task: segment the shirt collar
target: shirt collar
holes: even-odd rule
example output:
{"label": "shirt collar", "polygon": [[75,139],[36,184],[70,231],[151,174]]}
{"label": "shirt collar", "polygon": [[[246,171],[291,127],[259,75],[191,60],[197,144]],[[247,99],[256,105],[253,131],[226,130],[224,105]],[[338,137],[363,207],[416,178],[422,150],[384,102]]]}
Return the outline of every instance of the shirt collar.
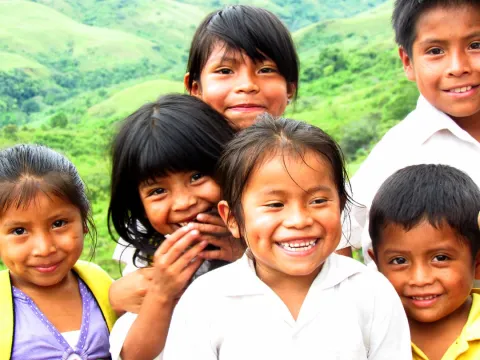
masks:
{"label": "shirt collar", "polygon": [[[232,281],[222,289],[222,293],[226,296],[237,296],[260,295],[264,294],[271,290],[268,286],[259,279],[256,273],[253,257],[249,248],[242,257],[230,266],[230,274],[226,274]],[[323,290],[337,285],[347,278],[355,274],[365,270],[365,266],[358,261],[335,254],[331,254],[327,259],[324,264],[321,271],[315,279],[311,286],[319,290]]]}
{"label": "shirt collar", "polygon": [[420,94],[415,112],[411,114],[416,114],[412,120],[415,122],[415,127],[421,143],[425,142],[433,135],[443,130],[449,131],[454,136],[464,141],[476,144],[478,145],[477,141],[467,132],[460,127],[451,117],[436,108],[431,104]]}
{"label": "shirt collar", "polygon": [[467,341],[480,340],[480,289],[472,289],[472,304],[470,312],[468,318],[467,322],[464,328],[464,332],[465,340]]}

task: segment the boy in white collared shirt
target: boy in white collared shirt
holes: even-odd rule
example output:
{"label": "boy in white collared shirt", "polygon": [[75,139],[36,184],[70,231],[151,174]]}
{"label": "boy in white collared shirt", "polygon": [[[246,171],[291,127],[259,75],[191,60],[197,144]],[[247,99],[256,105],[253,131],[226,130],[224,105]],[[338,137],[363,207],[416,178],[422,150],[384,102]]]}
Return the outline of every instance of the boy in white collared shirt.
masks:
{"label": "boy in white collared shirt", "polygon": [[368,231],[368,215],[371,202],[376,192],[385,179],[397,170],[410,165],[425,163],[441,163],[456,167],[468,174],[476,183],[480,185],[480,169],[478,162],[480,154],[480,6],[478,2],[467,1],[435,0],[428,1],[396,0],[393,16],[393,22],[400,55],[408,79],[416,82],[421,94],[416,109],[401,122],[389,131],[375,147],[352,179],[352,191],[354,200],[366,207],[354,207],[351,216],[351,229],[347,229],[342,244],[347,245],[347,238],[351,246],[362,248],[366,263],[371,261],[367,251],[372,246]]}

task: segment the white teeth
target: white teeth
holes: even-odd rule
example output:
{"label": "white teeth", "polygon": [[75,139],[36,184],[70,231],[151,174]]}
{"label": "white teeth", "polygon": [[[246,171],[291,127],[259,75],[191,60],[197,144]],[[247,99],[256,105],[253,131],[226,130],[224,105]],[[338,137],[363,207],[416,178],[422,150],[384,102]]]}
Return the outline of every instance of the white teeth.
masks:
{"label": "white teeth", "polygon": [[298,252],[302,251],[306,251],[312,248],[316,245],[317,240],[312,240],[307,242],[291,243],[286,242],[278,243],[281,247],[289,251]]}
{"label": "white teeth", "polygon": [[471,90],[472,88],[472,86],[468,86],[466,87],[451,89],[450,92],[461,93],[463,93]]}
{"label": "white teeth", "polygon": [[182,222],[178,224],[183,227],[184,226],[188,225],[188,222]]}
{"label": "white teeth", "polygon": [[430,300],[437,297],[437,295],[430,295],[432,296],[422,297],[412,297],[412,299],[417,300],[423,301],[424,300]]}

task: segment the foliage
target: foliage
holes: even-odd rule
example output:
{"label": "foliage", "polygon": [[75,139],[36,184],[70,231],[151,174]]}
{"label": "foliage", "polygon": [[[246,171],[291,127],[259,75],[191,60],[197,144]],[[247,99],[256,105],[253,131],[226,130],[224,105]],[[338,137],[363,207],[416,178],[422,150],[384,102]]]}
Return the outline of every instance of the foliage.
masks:
{"label": "foliage", "polygon": [[[110,258],[115,244],[107,233],[106,221],[110,182],[109,145],[119,121],[144,103],[153,100],[163,93],[183,91],[182,79],[190,40],[197,24],[206,13],[225,4],[225,0],[104,0],[37,0],[0,2],[0,19],[7,30],[0,35],[0,144],[6,147],[20,142],[45,144],[67,155],[78,168],[87,186],[97,228],[98,240],[94,260],[114,276],[119,277],[118,264]],[[372,0],[353,1],[275,0],[266,3],[262,0],[252,0],[247,3],[267,7],[281,17],[294,31],[293,36],[298,48],[301,62],[301,77],[298,100],[291,106],[286,115],[318,125],[338,140],[348,159],[350,172],[354,172],[373,145],[388,129],[414,108],[418,95],[417,87],[405,79],[396,52],[389,23],[392,1]],[[342,18],[323,21],[328,17]],[[89,258],[87,248],[83,257]]]}

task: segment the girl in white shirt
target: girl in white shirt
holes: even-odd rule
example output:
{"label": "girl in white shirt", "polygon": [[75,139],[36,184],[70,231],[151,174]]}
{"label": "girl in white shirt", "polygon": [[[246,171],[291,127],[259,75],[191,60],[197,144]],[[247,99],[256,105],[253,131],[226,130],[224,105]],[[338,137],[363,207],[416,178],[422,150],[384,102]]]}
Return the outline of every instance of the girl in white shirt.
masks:
{"label": "girl in white shirt", "polygon": [[244,257],[234,263],[213,271],[196,280],[185,292],[175,309],[165,349],[164,360],[200,359],[204,360],[265,359],[411,359],[410,339],[407,320],[400,301],[393,288],[382,275],[349,258],[334,254],[341,237],[341,213],[350,201],[346,186],[348,180],[341,152],[336,143],[320,129],[306,123],[264,115],[258,123],[243,131],[229,143],[219,163],[218,180],[223,192],[223,198],[218,207],[219,212],[233,236],[244,241],[248,248]]}

